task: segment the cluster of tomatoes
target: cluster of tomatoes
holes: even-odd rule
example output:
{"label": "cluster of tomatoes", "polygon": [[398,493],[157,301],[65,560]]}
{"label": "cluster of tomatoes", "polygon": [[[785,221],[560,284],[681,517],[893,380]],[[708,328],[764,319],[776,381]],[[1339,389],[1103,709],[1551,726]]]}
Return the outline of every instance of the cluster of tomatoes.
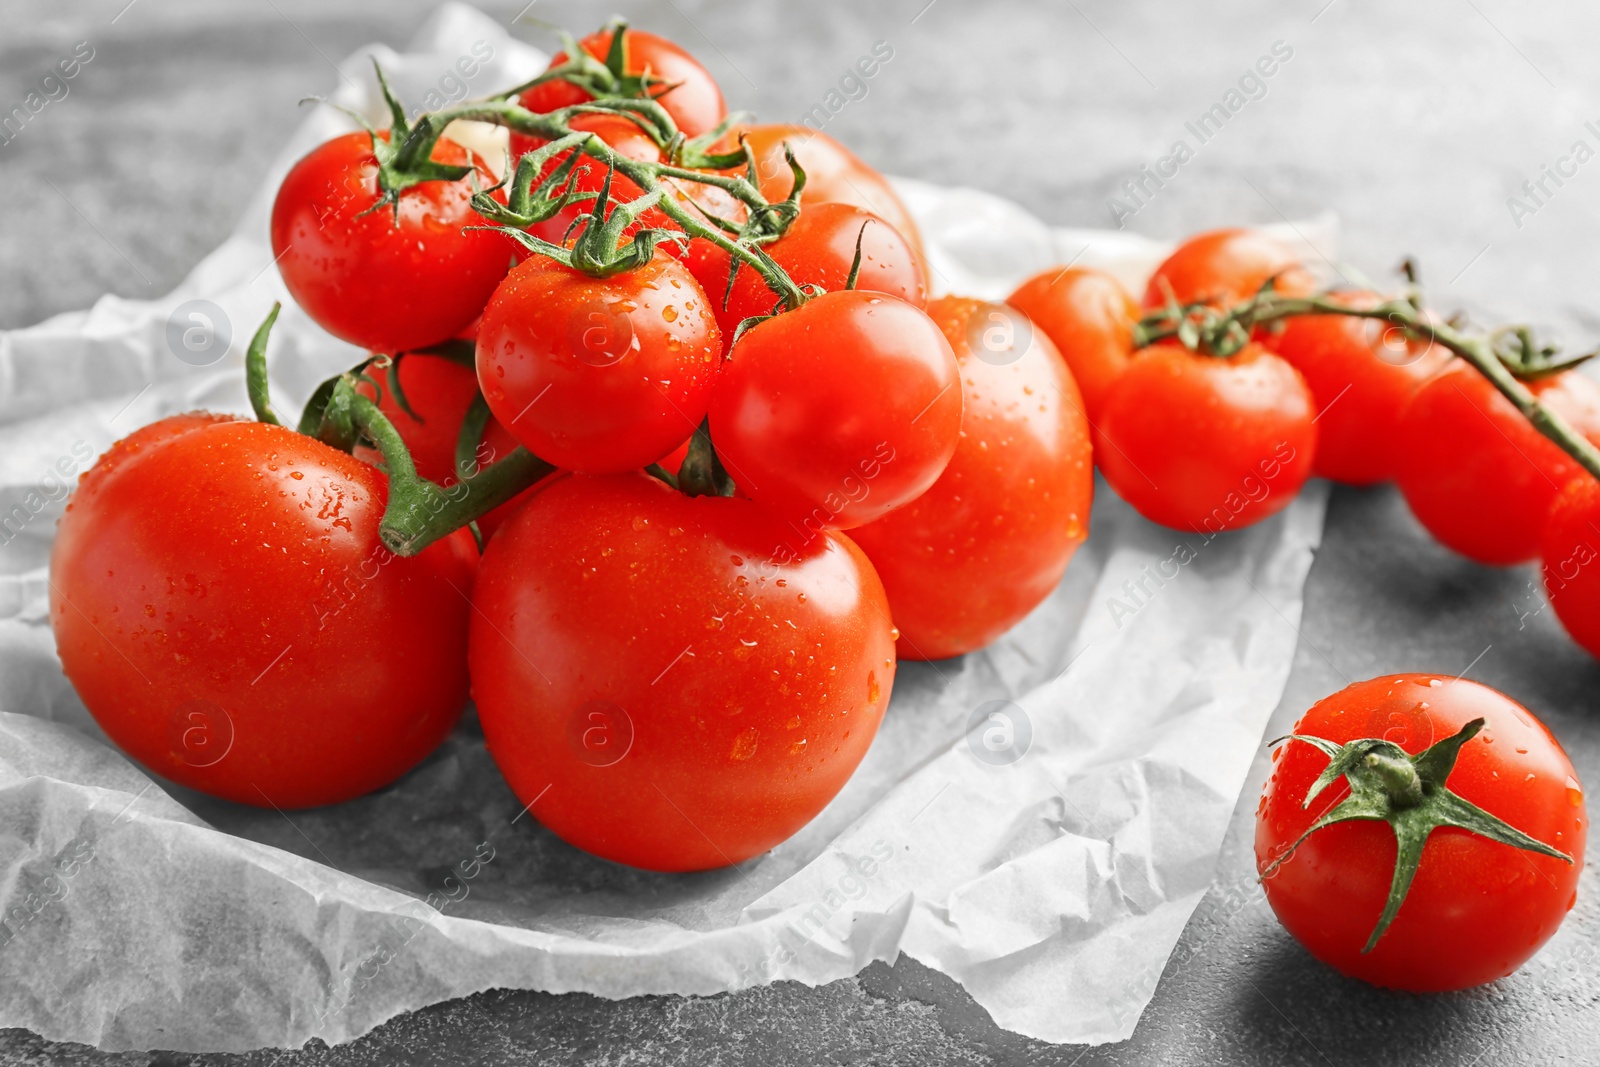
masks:
{"label": "cluster of tomatoes", "polygon": [[[296,163],[281,185],[272,216],[272,244],[287,290],[311,320],[374,355],[317,391],[295,430],[280,423],[265,394],[265,325],[247,360],[257,420],[198,413],[166,419],[122,439],[83,477],[62,521],[51,564],[51,611],[62,664],[85,704],[118,745],[163,777],[231,800],[288,808],[337,803],[393,782],[452,731],[471,692],[491,755],[528,811],[566,841],[611,860],[663,872],[725,867],[772,848],[813,818],[842,787],[869,747],[889,699],[898,660],[953,657],[989,645],[1051,593],[1087,532],[1095,466],[1140,513],[1177,529],[1218,534],[1278,512],[1313,473],[1360,485],[1395,477],[1419,516],[1447,544],[1492,563],[1563,554],[1600,503],[1600,488],[1476,373],[1412,331],[1328,313],[1248,328],[1228,352],[1209,350],[1184,324],[1195,308],[1229,309],[1264,292],[1311,292],[1311,278],[1286,250],[1257,234],[1229,230],[1189,240],[1155,273],[1141,306],[1107,274],[1072,268],[1042,272],[1001,304],[929,294],[917,228],[884,179],[827,136],[804,128],[735,124],[711,75],[673,42],[614,24],[558,54],[547,74],[502,96],[409,123],[397,102],[392,127],[333,138]],[[1505,824],[1467,821],[1441,797],[1462,742],[1409,771],[1432,800],[1414,813],[1483,848]],[[1300,841],[1314,815],[1270,816],[1274,906],[1309,864],[1280,866],[1287,850],[1325,851],[1346,826]],[[1530,386],[1575,423],[1600,432],[1594,386],[1564,371]],[[450,134],[463,119],[510,128],[503,172]],[[1404,776],[1421,743],[1359,754],[1389,761],[1381,783],[1350,762],[1347,782],[1377,795]],[[1320,765],[1303,745],[1280,764],[1274,796],[1303,799]],[[1321,724],[1321,748],[1372,740],[1368,720]],[[1562,573],[1567,604],[1596,604],[1592,575]],[[1509,739],[1529,719],[1501,708],[1492,726]],[[1390,943],[1414,947],[1403,912]]]}

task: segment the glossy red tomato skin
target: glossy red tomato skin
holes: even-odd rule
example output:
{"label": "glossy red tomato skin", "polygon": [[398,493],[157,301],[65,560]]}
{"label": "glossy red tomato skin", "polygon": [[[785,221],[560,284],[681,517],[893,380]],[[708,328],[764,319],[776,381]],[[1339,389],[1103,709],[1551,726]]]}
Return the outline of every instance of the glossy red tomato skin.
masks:
{"label": "glossy red tomato skin", "polygon": [[1257,230],[1234,228],[1201,233],[1184,241],[1151,275],[1142,303],[1147,310],[1166,306],[1169,288],[1180,304],[1205,303],[1220,307],[1229,307],[1253,297],[1267,280],[1276,276],[1275,291],[1289,295],[1306,295],[1315,290],[1314,279],[1286,244]]}
{"label": "glossy red tomato skin", "polygon": [[[293,809],[341,802],[390,783],[420,761],[450,732],[466,700],[466,617],[477,552],[464,530],[405,560],[386,553],[377,535],[387,488],[380,471],[288,429],[253,422],[180,416],[135,435],[84,476],[61,522],[51,559],[51,617],[64,670],[91,714],[124,751],[151,770],[183,785],[241,803]],[[204,710],[196,725],[223,753],[182,742],[191,705]]]}
{"label": "glossy red tomato skin", "polygon": [[1117,279],[1104,272],[1088,268],[1049,269],[1025,281],[1006,301],[1024,313],[1053,343],[1070,368],[1089,419],[1096,422],[1107,392],[1133,358],[1132,331],[1141,314],[1138,304]]}
{"label": "glossy red tomato skin", "polygon": [[1600,567],[1595,566],[1600,557],[1600,484],[1585,474],[1569,481],[1550,509],[1542,536],[1541,559],[1544,585],[1552,607],[1570,636],[1592,655],[1600,657]]}
{"label": "glossy red tomato skin", "polygon": [[[1270,346],[1304,375],[1319,408],[1314,474],[1349,485],[1366,486],[1392,478],[1400,450],[1400,422],[1417,388],[1449,364],[1450,351],[1428,341],[1408,340],[1400,330],[1383,321],[1327,315],[1291,317]],[[1373,293],[1351,293],[1339,298],[1353,306],[1374,307],[1381,299]]]}
{"label": "glossy red tomato skin", "polygon": [[[1392,829],[1379,821],[1342,823],[1318,830],[1262,884],[1271,907],[1284,927],[1316,957],[1347,975],[1378,985],[1421,993],[1471,988],[1512,973],[1549,939],[1574,903],[1586,844],[1587,820],[1581,789],[1571,763],[1548,729],[1518,703],[1479,683],[1429,675],[1392,675],[1355,684],[1313,705],[1294,730],[1340,743],[1363,737],[1385,737],[1414,755],[1481,715],[1488,723],[1479,735],[1465,744],[1446,784],[1450,790],[1524,832],[1574,857],[1573,863],[1513,848],[1453,827],[1431,833],[1406,901],[1371,953],[1361,952],[1387,900],[1396,851]],[[1255,848],[1260,871],[1349,791],[1342,782],[1324,790],[1306,811],[1300,804],[1328,758],[1306,743],[1288,742],[1274,753],[1274,766],[1258,809]]]}
{"label": "glossy red tomato skin", "polygon": [[[469,203],[474,190],[472,174],[455,182],[427,181],[407,189],[400,194],[398,228],[391,207],[366,213],[380,197],[370,134],[359,132],[333,137],[294,165],[279,188],[271,216],[271,240],[279,271],[294,301],[319,325],[341,339],[371,351],[392,353],[427,347],[455,336],[477,316],[510,265],[510,244],[498,234],[464,228],[484,224]],[[449,140],[440,141],[432,156],[438,163],[475,165],[479,189],[496,184],[483,161]]]}
{"label": "glossy red tomato skin", "polygon": [[[402,390],[415,417],[401,406],[384,370],[373,373],[383,386],[379,391],[363,381],[357,389],[369,397],[378,392],[377,404],[403,438],[419,475],[445,487],[460,481],[455,464],[455,452],[463,420],[480,387],[474,369],[440,356],[413,353],[402,356],[398,371]],[[476,458],[480,466],[487,466],[516,450],[517,440],[491,415],[486,425]],[[531,488],[476,520],[484,537],[491,536],[531,493]],[[357,457],[376,466],[383,463],[381,451],[363,444],[353,451]]]}
{"label": "glossy red tomato skin", "polygon": [[[742,134],[755,160],[760,191],[770,203],[788,198],[793,188],[793,174],[783,153],[787,142],[807,176],[801,198],[802,206],[827,202],[853,204],[885,220],[905,237],[921,256],[925,255],[921,235],[910,212],[886,178],[829,135],[802,125],[764,124],[737,127],[733,134]],[[725,147],[735,151],[737,136],[730,136]]]}
{"label": "glossy red tomato skin", "polygon": [[[1460,361],[1418,389],[1401,421],[1396,479],[1412,512],[1436,539],[1453,550],[1486,565],[1512,565],[1537,556],[1545,520],[1554,499],[1569,481],[1584,474],[1576,462],[1539,432],[1473,367]],[[1538,397],[1592,441],[1600,442],[1600,387],[1578,373],[1569,371],[1528,384]]]}
{"label": "glossy red tomato skin", "polygon": [[[854,288],[889,295],[921,308],[927,305],[927,286],[919,254],[899,232],[869,212],[848,204],[823,203],[805,208],[782,238],[761,247],[799,285],[813,285],[828,292],[845,290],[855,258],[857,238],[861,238],[861,264]],[[730,292],[728,286],[730,255],[708,241],[695,240],[685,261],[710,297],[726,342],[731,340],[740,322],[749,317],[771,314],[780,299],[753,269],[742,265]]]}
{"label": "glossy red tomato skin", "polygon": [[901,300],[863,291],[830,292],[748,330],[733,348],[713,394],[709,411],[711,438],[730,475],[742,491],[808,530],[845,529],[876,519],[922,495],[936,480],[955,451],[961,424],[961,388],[957,360],[942,332],[923,311]]}
{"label": "glossy red tomato skin", "polygon": [[[625,71],[636,76],[648,70],[671,88],[661,93],[658,87],[656,98],[685,135],[692,138],[713,130],[726,116],[726,106],[720,90],[710,73],[686,51],[672,41],[651,33],[629,28],[625,35]],[[588,93],[570,83],[557,80],[536,86],[524,92],[520,98],[522,106],[535,112],[546,112],[592,100]],[[586,36],[578,43],[592,56],[604,62],[610,48],[613,34],[608,28]],[[554,67],[566,59],[566,52],[554,56],[549,66]]]}
{"label": "glossy red tomato skin", "polygon": [[717,497],[688,498],[646,475],[565,476],[544,487],[488,547],[477,587],[471,645],[473,691],[490,751],[518,797],[547,828],[579,848],[620,863],[657,871],[692,871],[736,864],[776,846],[812,819],[842,787],[870,745],[889,698],[895,670],[892,631],[881,585],[863,555],[847,539],[825,536],[801,543],[786,524],[751,501]]}
{"label": "glossy red tomato skin", "polygon": [[1094,482],[1090,432],[1072,376],[1046,335],[1039,330],[1022,353],[998,353],[994,360],[975,357],[967,339],[972,318],[988,305],[970,298],[944,297],[931,302],[928,311],[950,342],[960,364],[963,389],[962,433],[955,454],[935,484],[917,499],[882,518],[851,531],[851,537],[868,556],[884,584],[900,638],[897,647],[901,658],[941,660],[988,646],[1029,613],[1054,590],[1077,548],[1087,538]]}
{"label": "glossy red tomato skin", "polygon": [[530,451],[561,469],[614,472],[645,467],[689,438],[704,417],[722,357],[722,340],[705,294],[682,263],[659,251],[648,266],[600,280],[536,255],[518,266],[496,292],[484,314],[477,341],[477,373],[491,412]]}
{"label": "glossy red tomato skin", "polygon": [[1095,436],[1096,461],[1113,489],[1145,517],[1175,529],[1211,534],[1247,527],[1280,511],[1292,501],[1311,473],[1316,442],[1313,396],[1298,372],[1273,353],[1253,343],[1228,359],[1199,355],[1171,342],[1145,348],[1116,381],[1106,398]]}

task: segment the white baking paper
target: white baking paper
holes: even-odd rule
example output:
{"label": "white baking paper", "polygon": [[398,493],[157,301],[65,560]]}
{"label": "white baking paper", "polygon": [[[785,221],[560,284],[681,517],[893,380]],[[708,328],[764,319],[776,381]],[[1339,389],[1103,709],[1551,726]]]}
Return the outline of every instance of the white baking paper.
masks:
{"label": "white baking paper", "polygon": [[[1320,535],[1326,488],[1316,483],[1274,520],[1206,542],[1145,523],[1101,485],[1089,538],[1054,597],[995,647],[954,662],[902,665],[881,732],[855,778],[819,819],[782,847],[735,870],[669,877],[619,868],[572,850],[526,817],[490,762],[471,716],[437,754],[394,787],[339,807],[287,814],[227,805],[151,779],[108,747],[60,672],[47,619],[45,560],[70,479],[118,437],[163,415],[200,406],[243,412],[242,348],[274,298],[287,302],[272,346],[276,397],[287,408],[358,356],[289,306],[266,243],[270,194],[289,163],[349,121],[318,106],[278,159],[234,234],[164,300],[101,299],[92,309],[0,335],[0,521],[0,709],[0,1023],[107,1049],[236,1050],[350,1040],[400,1012],[497,986],[624,996],[721,993],[784,978],[819,985],[904,952],[956,978],[1002,1027],[1051,1042],[1107,1042],[1129,1036],[1189,915],[1210,884],[1225,827],[1292,662],[1305,576]],[[1071,260],[1115,270],[1137,287],[1165,247],[1125,233],[1053,230],[1010,203],[978,191],[898,182],[924,230],[939,289],[1000,297],[1030,272]],[[444,6],[403,56],[377,46],[344,61],[335,98],[377,116],[368,55],[379,57],[408,101],[483,93],[541,70],[544,58],[472,8]],[[1333,254],[1332,222],[1324,220],[1284,232]]]}

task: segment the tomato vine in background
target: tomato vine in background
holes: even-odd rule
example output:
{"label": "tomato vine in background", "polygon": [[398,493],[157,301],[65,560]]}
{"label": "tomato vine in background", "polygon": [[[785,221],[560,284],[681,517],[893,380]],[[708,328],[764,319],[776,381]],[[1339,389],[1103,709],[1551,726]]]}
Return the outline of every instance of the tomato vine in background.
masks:
{"label": "tomato vine in background", "polygon": [[1285,928],[1317,957],[1345,974],[1385,986],[1423,993],[1469,988],[1510,974],[1552,936],[1574,903],[1588,830],[1579,782],[1567,756],[1546,728],[1518,704],[1484,685],[1424,675],[1394,675],[1357,683],[1313,705],[1274,754],[1274,766],[1257,812],[1256,859],[1268,901]]}

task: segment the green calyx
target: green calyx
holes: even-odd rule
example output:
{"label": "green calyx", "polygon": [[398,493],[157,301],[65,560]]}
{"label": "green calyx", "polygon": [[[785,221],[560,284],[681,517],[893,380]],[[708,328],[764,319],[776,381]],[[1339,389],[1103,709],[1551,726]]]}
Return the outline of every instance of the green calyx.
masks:
{"label": "green calyx", "polygon": [[414,125],[407,121],[404,107],[392,91],[380,66],[374,58],[373,64],[381,91],[392,117],[387,139],[381,136],[357,114],[371,136],[372,148],[379,165],[378,172],[379,199],[368,211],[374,211],[389,203],[398,218],[400,194],[406,189],[426,181],[455,181],[474,173],[473,166],[444,164],[431,159],[443,129],[430,114],[423,114]]}
{"label": "green calyx", "polygon": [[1301,807],[1307,810],[1317,795],[1342,777],[1349,784],[1350,794],[1321,817],[1260,873],[1263,880],[1270,878],[1310,835],[1328,826],[1347,821],[1383,821],[1393,829],[1397,844],[1395,867],[1387,902],[1362,952],[1370,952],[1394,920],[1416,875],[1428,837],[1437,827],[1453,826],[1513,847],[1572,862],[1570,856],[1526,834],[1450,791],[1446,783],[1464,744],[1478,734],[1486,723],[1481,717],[1466,724],[1457,734],[1439,741],[1415,757],[1383,738],[1363,738],[1339,745],[1319,737],[1297,734],[1272,742],[1297,741],[1310,744],[1329,757],[1329,763],[1308,790]]}
{"label": "green calyx", "polygon": [[602,60],[595,58],[567,31],[558,29],[563,51],[562,61],[533,79],[497,95],[501,99],[514,98],[539,85],[562,80],[582,90],[595,100],[639,100],[656,101],[676,87],[676,83],[669,83],[648,69],[635,74],[628,72],[628,27],[625,19],[612,19],[607,28],[612,34],[606,57]]}

